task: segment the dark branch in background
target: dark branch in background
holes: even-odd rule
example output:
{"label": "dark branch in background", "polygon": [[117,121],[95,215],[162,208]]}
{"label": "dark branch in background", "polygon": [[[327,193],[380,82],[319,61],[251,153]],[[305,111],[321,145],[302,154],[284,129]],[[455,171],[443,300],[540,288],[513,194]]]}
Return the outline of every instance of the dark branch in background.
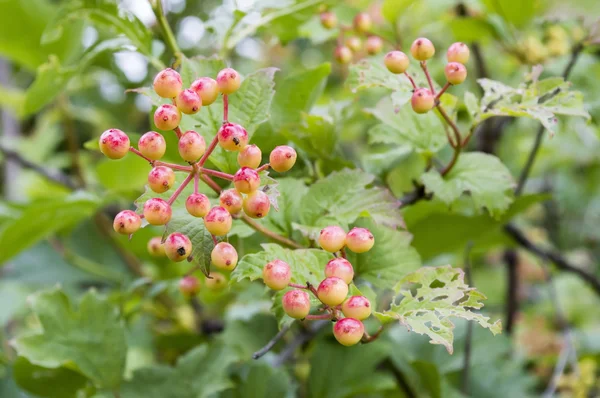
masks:
{"label": "dark branch in background", "polygon": [[401,387],[405,394],[406,398],[417,398],[416,393],[412,389],[405,376],[394,364],[392,360],[388,358],[381,363],[380,368],[388,370],[391,372],[399,386]]}
{"label": "dark branch in background", "polygon": [[327,325],[331,325],[331,321],[327,321],[317,321],[313,322],[306,328],[302,328],[300,333],[296,335],[294,339],[290,341],[275,360],[273,364],[274,367],[278,367],[284,364],[292,357],[295,352],[297,348],[307,343],[317,336],[320,331]]}
{"label": "dark branch in background", "polygon": [[[7,107],[2,107],[0,110],[1,123],[0,128],[4,142],[15,140],[19,138],[21,127],[19,120],[15,116],[13,111]],[[21,170],[21,166],[19,162],[8,159],[5,164],[4,171],[4,195],[7,200],[17,200],[18,189],[14,189],[12,185],[7,183],[19,177]],[[9,61],[0,57],[0,84],[7,89],[10,89],[13,81],[12,76],[12,68]]]}
{"label": "dark branch in background", "polygon": [[[467,328],[465,340],[463,367],[461,378],[461,391],[465,396],[469,396],[469,380],[472,346],[473,322],[467,322]],[[464,257],[464,263],[465,279],[468,286],[474,287],[474,283],[472,279],[470,255],[473,244],[470,240],[466,247]]]}
{"label": "dark branch in background", "polygon": [[291,325],[289,324],[283,327],[264,347],[254,353],[252,356],[253,359],[259,359],[272,349],[283,337],[289,330]]}
{"label": "dark branch in background", "polygon": [[432,195],[426,193],[424,186],[419,184],[415,181],[413,181],[414,186],[415,184],[415,189],[407,194],[400,198],[400,208],[402,208],[413,204],[423,199],[430,199]]}
{"label": "dark branch in background", "polygon": [[517,312],[519,307],[518,298],[519,283],[518,276],[518,255],[515,250],[509,249],[504,252],[503,258],[506,265],[507,277],[508,282],[506,288],[506,311],[505,330],[508,335],[512,334],[514,327]]}

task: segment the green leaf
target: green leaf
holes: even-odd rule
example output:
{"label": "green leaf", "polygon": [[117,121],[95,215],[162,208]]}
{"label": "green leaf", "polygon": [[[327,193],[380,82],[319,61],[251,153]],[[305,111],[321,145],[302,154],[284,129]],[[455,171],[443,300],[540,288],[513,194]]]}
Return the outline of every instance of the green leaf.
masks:
{"label": "green leaf", "polygon": [[355,93],[359,90],[375,87],[383,87],[392,90],[392,103],[394,107],[399,107],[407,103],[410,99],[413,89],[409,80],[404,76],[394,74],[387,70],[383,62],[382,57],[375,57],[362,60],[350,66],[349,71],[349,75],[346,83]]}
{"label": "green leaf", "polygon": [[281,195],[279,196],[278,201],[280,209],[278,212],[270,212],[268,217],[262,220],[265,226],[286,236],[291,236],[293,232],[292,223],[297,220],[298,215],[300,212],[302,199],[308,190],[308,188],[302,180],[291,178],[282,178],[277,180],[278,183],[277,188]]}
{"label": "green leaf", "polygon": [[231,397],[240,398],[275,398],[292,397],[295,389],[289,374],[283,369],[274,367],[262,362],[249,362],[243,370],[243,372],[240,376],[240,381],[234,390],[231,390],[229,396],[226,392],[223,396],[225,398]]}
{"label": "green leaf", "polygon": [[448,266],[439,267],[424,267],[402,279],[394,289],[396,296],[389,310],[382,312],[376,312],[375,315],[383,324],[398,321],[411,331],[429,336],[431,344],[442,344],[451,355],[453,351],[453,331],[454,325],[449,318],[455,317],[475,321],[481,326],[489,329],[494,334],[500,333],[502,326],[499,320],[493,323],[489,323],[489,318],[470,310],[483,308],[482,300],[487,299],[483,294],[465,284],[463,270]]}
{"label": "green leaf", "polygon": [[500,1],[488,0],[484,0],[484,3],[490,12],[500,15],[503,19],[517,27],[522,27],[529,23],[535,15],[536,11],[540,11],[543,2],[528,1],[524,2],[519,0],[506,0]]}
{"label": "green leaf", "polygon": [[180,73],[184,87],[189,87],[197,79],[201,77],[207,77],[216,78],[219,71],[227,67],[227,66],[224,60],[216,56],[209,57],[199,56],[188,58],[183,56],[181,63]]}
{"label": "green leaf", "polygon": [[486,42],[495,37],[496,33],[495,26],[483,18],[475,17],[464,17],[462,18],[452,18],[449,24],[450,29],[451,29],[456,41],[469,42],[477,41]]}
{"label": "green leaf", "polygon": [[35,395],[35,396],[52,398],[75,397],[78,391],[85,387],[87,379],[77,372],[66,367],[61,367],[50,369],[34,365],[26,359],[22,357],[18,357],[13,364],[13,376],[17,384],[22,389]]}
{"label": "green leaf", "polygon": [[37,294],[31,300],[31,305],[43,329],[36,334],[19,336],[13,343],[17,353],[33,364],[46,368],[55,369],[67,366],[87,377],[97,386],[103,388],[115,388],[120,385],[125,366],[126,351],[125,330],[117,316],[114,307],[107,301],[101,298],[93,291],[87,292],[75,310],[66,294],[57,288]]}
{"label": "green leaf", "polygon": [[513,179],[509,171],[496,156],[483,153],[473,152],[461,155],[456,164],[448,174],[443,177],[437,170],[431,170],[422,175],[421,179],[426,188],[427,192],[433,193],[438,198],[447,204],[452,205],[465,193],[469,194],[478,212],[485,206],[492,216],[497,217],[507,210],[513,199],[512,190],[514,186]]}
{"label": "green leaf", "polygon": [[296,124],[282,128],[280,131],[283,136],[295,144],[296,147],[307,153],[310,158],[323,159],[332,159],[336,153],[336,147],[338,139],[338,135],[333,124],[322,116],[302,114],[300,120],[295,121]]}
{"label": "green leaf", "polygon": [[381,12],[385,19],[391,23],[394,24],[400,16],[413,2],[410,0],[385,0],[382,6]]}

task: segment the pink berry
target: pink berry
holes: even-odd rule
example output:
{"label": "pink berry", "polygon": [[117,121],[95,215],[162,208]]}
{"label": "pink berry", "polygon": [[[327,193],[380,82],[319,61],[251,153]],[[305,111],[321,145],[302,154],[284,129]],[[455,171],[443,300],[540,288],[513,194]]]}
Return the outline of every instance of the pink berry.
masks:
{"label": "pink berry", "polygon": [[265,284],[270,288],[274,290],[281,290],[288,286],[291,279],[291,269],[289,265],[285,262],[279,259],[275,259],[264,266],[263,271],[263,279]]}
{"label": "pink berry", "polygon": [[434,107],[435,103],[435,99],[433,95],[429,89],[424,88],[420,88],[415,90],[413,94],[411,99],[411,103],[412,107],[415,112],[420,114],[425,113],[429,111]]}
{"label": "pink berry", "polygon": [[455,62],[449,62],[445,67],[444,72],[447,80],[450,84],[454,85],[461,84],[466,79],[467,75],[467,70],[465,66],[461,63]]}
{"label": "pink berry", "polygon": [[258,168],[261,162],[262,158],[262,153],[259,147],[253,144],[247,146],[239,152],[237,158],[238,164],[242,167]]}
{"label": "pink berry", "polygon": [[267,194],[262,191],[258,190],[251,193],[246,196],[243,201],[243,209],[245,214],[252,218],[262,218],[267,216],[269,212],[270,208],[270,200]]}
{"label": "pink berry", "polygon": [[230,151],[238,151],[244,149],[248,143],[248,134],[246,130],[241,126],[237,124],[231,123],[226,123],[221,126],[218,132],[218,139],[219,143],[223,149]]}
{"label": "pink berry", "polygon": [[138,230],[141,226],[141,220],[140,216],[133,211],[129,210],[125,210],[118,213],[115,218],[113,223],[113,227],[116,232],[120,234],[128,235],[132,234]]}
{"label": "pink berry", "polygon": [[335,306],[341,304],[345,299],[348,293],[349,289],[347,284],[341,279],[337,277],[328,277],[323,280],[319,285],[317,289],[317,295],[320,301],[327,305],[331,306]]}
{"label": "pink berry", "polygon": [[102,153],[110,159],[122,159],[129,151],[130,145],[130,141],[127,135],[119,129],[111,129],[103,132],[99,139],[99,146]]}
{"label": "pink berry", "polygon": [[138,148],[141,153],[146,157],[152,160],[158,160],[162,158],[166,151],[166,141],[162,135],[154,131],[150,131],[141,136],[138,142]]}
{"label": "pink berry", "polygon": [[240,88],[241,82],[241,78],[238,72],[231,68],[225,68],[218,73],[217,78],[217,82],[219,89],[221,93],[226,95],[231,94],[235,92]]}
{"label": "pink berry", "polygon": [[197,113],[200,109],[202,105],[202,101],[199,95],[193,89],[187,89],[182,91],[177,95],[176,99],[176,103],[177,107],[182,113],[187,114],[193,114]]}
{"label": "pink berry", "polygon": [[296,161],[297,156],[296,152],[292,147],[283,145],[285,146],[276,146],[270,154],[270,167],[278,172],[285,172],[291,169],[294,165]]}
{"label": "pink berry", "polygon": [[195,296],[199,292],[200,288],[200,284],[198,279],[194,276],[186,276],[179,280],[179,289],[184,296],[189,297]]}
{"label": "pink berry", "polygon": [[209,77],[201,77],[193,82],[190,88],[196,92],[200,96],[201,100],[203,106],[207,106],[213,103],[217,98],[219,94],[219,89],[216,80]]}
{"label": "pink berry", "polygon": [[332,259],[328,262],[325,268],[325,277],[336,277],[342,279],[346,284],[350,284],[354,277],[354,271],[351,263],[347,260],[341,257]]}
{"label": "pink berry", "polygon": [[190,162],[194,162],[200,158],[204,154],[206,150],[206,146],[205,139],[199,134],[196,131],[190,130],[184,133],[179,140],[178,147],[179,153],[183,160]]}
{"label": "pink berry", "polygon": [[470,51],[468,46],[464,43],[460,42],[457,42],[452,44],[449,48],[447,52],[447,62],[457,62],[465,65],[468,61],[470,56]]}
{"label": "pink berry", "polygon": [[362,322],[356,319],[350,318],[343,318],[335,323],[333,330],[334,335],[337,341],[341,344],[345,346],[351,346],[357,344],[362,339],[364,332],[364,326]]}
{"label": "pink berry", "polygon": [[362,296],[350,296],[342,305],[342,311],[345,317],[352,318],[356,319],[361,321],[368,318],[371,314],[372,310],[370,302],[366,297]]}
{"label": "pink berry", "polygon": [[364,33],[370,31],[372,28],[372,20],[368,13],[360,12],[362,13],[359,13],[354,17],[353,24],[355,30],[360,33]]}
{"label": "pink berry", "polygon": [[184,260],[189,257],[192,253],[192,244],[189,238],[185,235],[181,233],[176,232],[169,235],[166,239],[164,245],[166,254],[169,259],[175,262],[180,262]]}
{"label": "pink berry", "polygon": [[369,36],[366,42],[366,49],[368,54],[373,55],[378,54],[383,48],[383,40],[378,36]]}
{"label": "pink berry", "polygon": [[238,260],[238,255],[236,249],[230,244],[226,242],[219,242],[213,249],[211,253],[211,260],[214,265],[218,268],[226,270],[232,270],[236,267]]}
{"label": "pink berry", "polygon": [[235,187],[239,192],[247,194],[251,193],[255,191],[259,188],[260,184],[260,178],[258,174],[254,169],[247,167],[242,167],[234,174],[233,181]]}
{"label": "pink berry", "polygon": [[237,190],[233,189],[229,189],[221,192],[219,200],[221,206],[227,210],[231,214],[238,214],[242,210],[243,202],[243,197]]}
{"label": "pink berry", "polygon": [[211,204],[209,199],[206,195],[199,193],[192,193],[186,200],[185,207],[189,214],[195,217],[205,217],[208,213],[210,209]]}
{"label": "pink berry", "polygon": [[346,237],[346,244],[348,248],[352,251],[356,253],[363,253],[369,251],[373,247],[374,243],[374,236],[368,229],[356,227],[349,231]]}
{"label": "pink berry", "polygon": [[226,235],[230,231],[232,224],[232,218],[229,212],[225,208],[218,206],[212,208],[204,218],[205,227],[212,235],[219,236]]}
{"label": "pink berry", "polygon": [[346,239],[346,233],[341,227],[337,226],[329,226],[324,228],[320,231],[319,240],[319,245],[325,250],[329,252],[336,252],[340,250],[344,247]]}
{"label": "pink berry", "polygon": [[162,242],[162,237],[158,236],[152,238],[148,241],[147,248],[147,249],[150,255],[154,257],[164,257],[166,254],[164,246]]}
{"label": "pink berry", "polygon": [[431,58],[435,53],[435,48],[433,44],[429,39],[425,38],[418,38],[412,43],[410,51],[414,58],[420,61],[425,61]]}
{"label": "pink berry", "polygon": [[150,172],[148,176],[148,185],[154,192],[159,193],[163,193],[169,190],[175,182],[176,177],[174,171],[170,168],[163,166],[158,166],[153,168]]}
{"label": "pink berry", "polygon": [[165,104],[158,107],[154,114],[154,122],[157,128],[164,131],[172,130],[176,128],[179,124],[181,120],[181,114],[179,110],[176,106],[169,104]]}
{"label": "pink berry", "polygon": [[155,78],[153,84],[155,92],[162,98],[172,98],[176,97],[182,88],[182,81],[181,77],[178,72],[170,68],[167,68],[158,73]]}
{"label": "pink berry", "polygon": [[227,286],[227,278],[222,274],[218,272],[211,272],[205,281],[206,287],[210,290],[216,291],[221,290],[226,286]]}
{"label": "pink berry", "polygon": [[350,49],[353,53],[359,52],[360,51],[362,47],[362,43],[361,39],[355,36],[354,36],[347,38],[345,42],[346,47]]}
{"label": "pink berry", "polygon": [[404,53],[400,51],[389,51],[384,58],[384,63],[388,70],[395,74],[401,74],[405,72],[408,68],[410,63],[408,56]]}
{"label": "pink berry", "polygon": [[167,202],[162,199],[158,198],[151,198],[144,203],[143,212],[145,218],[149,224],[154,225],[163,225],[167,224],[170,220],[172,215],[172,211],[171,207]]}
{"label": "pink berry", "polygon": [[310,299],[308,294],[304,290],[295,289],[285,293],[282,299],[282,305],[284,310],[286,314],[292,318],[297,319],[303,319],[309,314],[310,310]]}
{"label": "pink berry", "polygon": [[337,62],[341,64],[347,64],[351,62],[353,56],[352,51],[351,49],[345,46],[337,46],[334,52],[334,57]]}
{"label": "pink berry", "polygon": [[325,11],[320,14],[320,19],[322,26],[326,28],[326,29],[330,29],[334,28],[337,24],[337,17],[335,13],[329,11]]}

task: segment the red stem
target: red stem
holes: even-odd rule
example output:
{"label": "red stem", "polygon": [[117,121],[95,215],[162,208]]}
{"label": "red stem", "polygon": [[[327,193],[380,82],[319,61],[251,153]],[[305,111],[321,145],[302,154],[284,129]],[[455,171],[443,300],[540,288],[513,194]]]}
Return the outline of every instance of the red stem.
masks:
{"label": "red stem", "polygon": [[404,72],[404,74],[410,81],[410,82],[415,90],[417,89],[417,87],[415,83],[413,78],[412,78],[408,72]]}
{"label": "red stem", "polygon": [[304,318],[307,320],[323,320],[332,319],[332,314],[327,313],[329,314],[315,315],[308,315]]}
{"label": "red stem", "polygon": [[197,194],[198,194],[199,190],[199,174],[197,173],[195,173],[194,180],[194,193]]}
{"label": "red stem", "polygon": [[195,173],[191,172],[177,189],[168,200],[167,203],[170,205],[174,202],[188,184],[193,178],[195,174]]}
{"label": "red stem", "polygon": [[256,169],[256,172],[260,172],[266,170],[270,168],[270,163],[267,163],[263,165]]}
{"label": "red stem", "polygon": [[291,287],[301,289],[307,289],[309,288],[305,285],[292,283],[289,283],[288,286]]}
{"label": "red stem", "polygon": [[232,181],[234,176],[230,174],[222,172],[215,170],[199,167],[200,172],[204,174],[208,175],[227,180]]}
{"label": "red stem", "polygon": [[364,344],[369,343],[377,339],[380,335],[384,329],[383,325],[382,327],[381,325],[378,330],[372,335],[369,335],[366,331],[364,332],[362,340],[361,340]]}
{"label": "red stem", "polygon": [[340,249],[341,257],[345,259],[347,258],[346,255],[345,248],[342,247],[341,251]]}
{"label": "red stem", "polygon": [[426,61],[421,61],[420,63],[421,67],[423,70],[426,77],[432,94],[434,95],[436,94],[431,77],[427,68]]}
{"label": "red stem", "polygon": [[180,137],[181,139],[182,134],[181,130],[179,126],[177,126],[174,130],[174,131],[179,139]]}
{"label": "red stem", "polygon": [[228,111],[229,105],[228,100],[228,96],[227,94],[223,94],[223,123],[227,123],[228,121]]}
{"label": "red stem", "polygon": [[182,171],[191,172],[193,171],[193,167],[189,166],[185,166],[176,164],[159,161],[155,161],[153,165],[156,166],[164,166],[172,169]]}
{"label": "red stem", "polygon": [[446,82],[446,83],[441,90],[436,96],[435,98],[435,102],[438,103],[439,99],[442,95],[451,85],[449,82]]}
{"label": "red stem", "polygon": [[211,235],[212,237],[213,242],[216,246],[218,243],[217,239],[215,235]]}
{"label": "red stem", "polygon": [[218,142],[218,135],[215,135],[209,146],[206,151],[197,164],[198,167],[202,167],[205,163],[208,158],[214,150]]}
{"label": "red stem", "polygon": [[198,177],[204,182],[212,189],[218,194],[220,194],[222,190],[218,184],[208,176],[204,174],[202,174]]}
{"label": "red stem", "polygon": [[152,165],[154,161],[146,157],[139,151],[133,147],[130,147],[129,150],[131,152],[142,158],[147,161]]}

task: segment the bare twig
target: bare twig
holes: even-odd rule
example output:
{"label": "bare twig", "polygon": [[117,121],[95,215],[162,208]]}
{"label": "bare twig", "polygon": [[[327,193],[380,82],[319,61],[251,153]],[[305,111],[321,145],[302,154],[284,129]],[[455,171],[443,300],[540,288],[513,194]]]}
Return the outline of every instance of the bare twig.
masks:
{"label": "bare twig", "polygon": [[266,345],[259,350],[255,352],[252,356],[253,359],[259,359],[272,349],[284,336],[288,332],[290,328],[291,324],[288,324],[283,327]]}
{"label": "bare twig", "polygon": [[507,270],[506,303],[506,313],[505,330],[508,335],[512,334],[514,327],[517,312],[519,308],[518,295],[519,284],[518,275],[518,256],[516,251],[509,249],[504,252],[504,260]]}
{"label": "bare twig", "polygon": [[324,320],[325,321],[316,321],[312,323],[306,328],[301,329],[301,331],[294,339],[290,341],[287,345],[281,352],[274,362],[273,366],[278,367],[286,363],[293,355],[298,347],[299,347],[313,339],[326,325],[330,325],[332,322]]}

